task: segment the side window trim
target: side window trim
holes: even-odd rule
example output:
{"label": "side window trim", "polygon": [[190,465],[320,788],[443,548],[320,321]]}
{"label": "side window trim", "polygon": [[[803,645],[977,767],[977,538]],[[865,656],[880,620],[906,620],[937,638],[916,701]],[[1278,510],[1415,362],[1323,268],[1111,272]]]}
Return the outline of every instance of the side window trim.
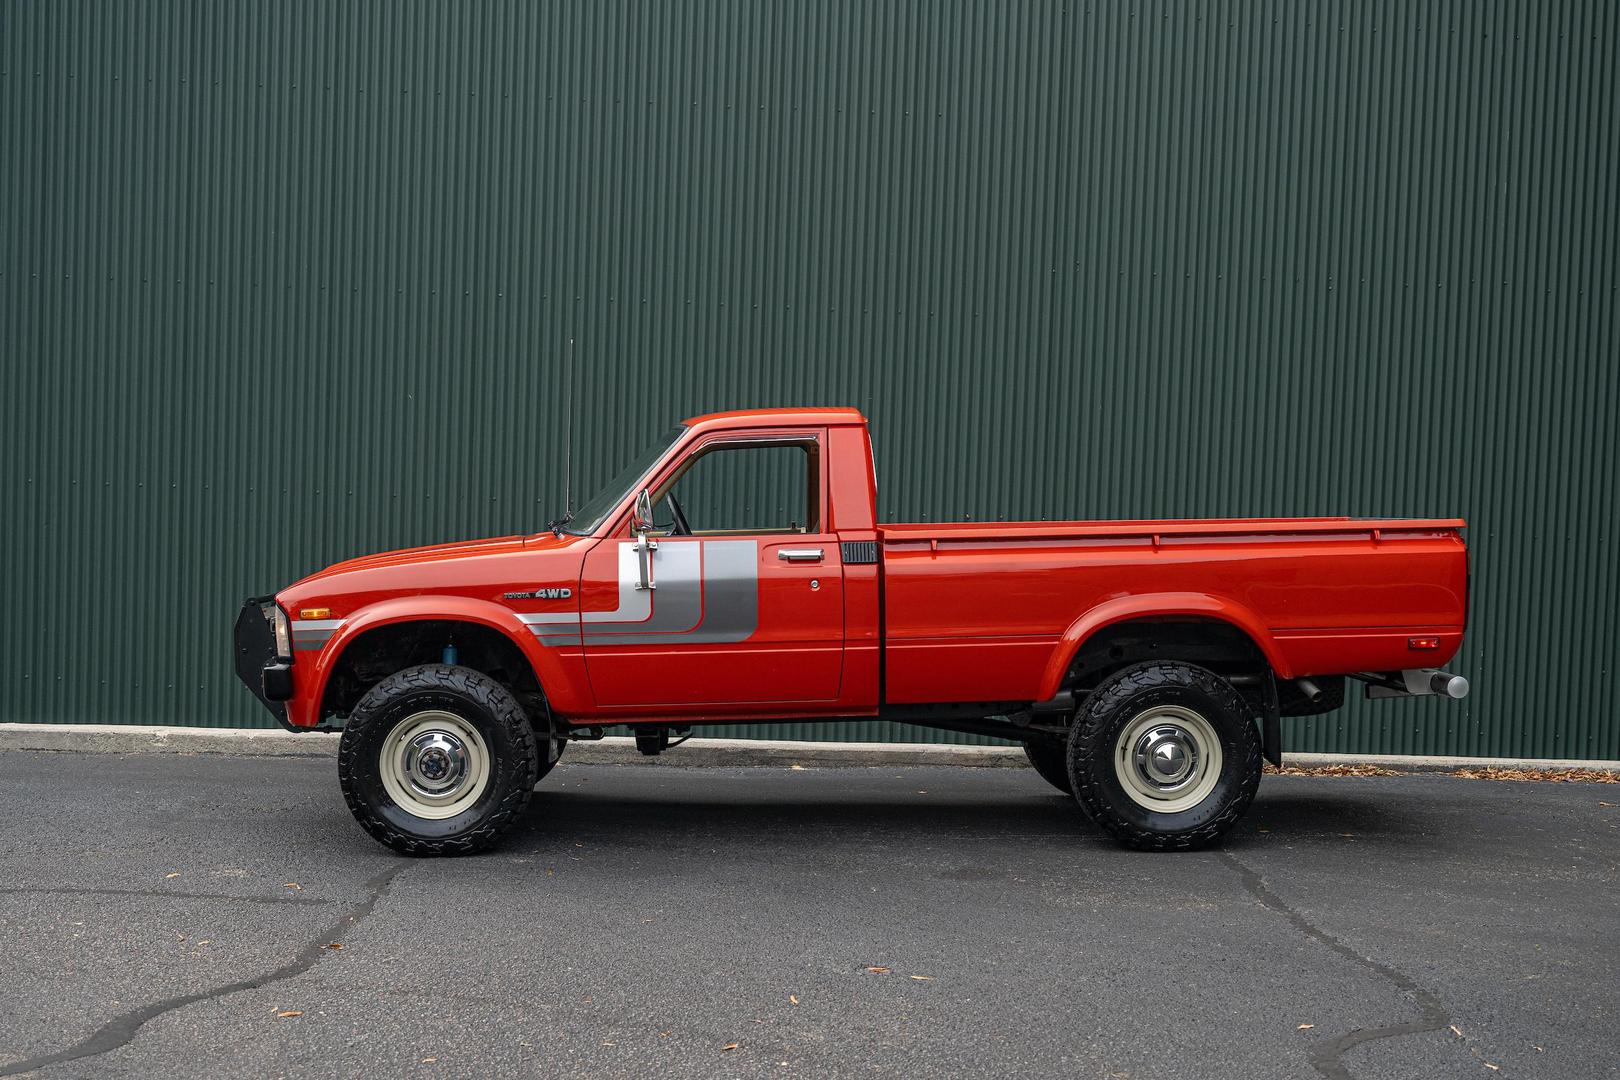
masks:
{"label": "side window trim", "polygon": [[[749,435],[728,433],[714,435],[701,440],[685,453],[673,471],[661,478],[651,492],[653,504],[658,506],[690,470],[711,453],[750,448],[764,448],[774,446],[794,447],[803,451],[805,460],[805,507],[808,519],[798,533],[782,530],[781,535],[816,534],[826,516],[824,470],[822,466],[823,439],[820,431],[799,432]],[[702,530],[693,534],[707,536],[744,535],[776,532],[751,528],[732,530]]]}

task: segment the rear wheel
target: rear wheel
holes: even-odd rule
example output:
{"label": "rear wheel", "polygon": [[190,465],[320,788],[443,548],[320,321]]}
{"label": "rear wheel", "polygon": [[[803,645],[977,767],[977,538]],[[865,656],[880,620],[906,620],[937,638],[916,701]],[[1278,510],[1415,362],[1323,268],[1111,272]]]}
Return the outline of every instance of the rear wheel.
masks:
{"label": "rear wheel", "polygon": [[1041,777],[1064,794],[1072,794],[1072,788],[1068,771],[1066,746],[1059,740],[1032,739],[1024,743],[1024,750],[1031,765]]}
{"label": "rear wheel", "polygon": [[524,812],[539,774],[536,740],[527,714],[507,688],[479,672],[457,666],[427,665],[398,672],[368,690],[347,721],[340,740],[339,773],[345,800],[358,822],[377,840],[405,854],[423,856],[472,853],[490,845]]}
{"label": "rear wheel", "polygon": [[1192,850],[1215,842],[1237,822],[1252,800],[1261,776],[1261,742],[1241,697],[1231,685],[1212,672],[1189,664],[1153,662],[1126,668],[1107,679],[1087,697],[1073,724],[1068,751],[1069,774],[1077,801],[1091,818],[1122,843],[1143,850]]}

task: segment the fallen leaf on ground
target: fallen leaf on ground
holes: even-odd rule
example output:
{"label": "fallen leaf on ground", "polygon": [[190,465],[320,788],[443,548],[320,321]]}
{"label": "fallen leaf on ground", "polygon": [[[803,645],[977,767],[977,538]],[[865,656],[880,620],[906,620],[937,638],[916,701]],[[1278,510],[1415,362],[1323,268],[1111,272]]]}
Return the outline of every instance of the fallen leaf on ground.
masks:
{"label": "fallen leaf on ground", "polygon": [[196,943],[198,946],[207,945],[212,943],[212,939],[203,939]]}
{"label": "fallen leaf on ground", "polygon": [[277,1012],[277,1016],[280,1018],[295,1018],[303,1015],[302,1010],[285,1010]]}
{"label": "fallen leaf on ground", "polygon": [[1613,807],[1617,804],[1613,803],[1599,800],[1598,805],[1604,807]]}
{"label": "fallen leaf on ground", "polygon": [[1587,783],[1620,784],[1620,773],[1592,769],[1572,768],[1539,770],[1534,769],[1487,767],[1459,769],[1449,775],[1459,778],[1512,781],[1568,782]]}
{"label": "fallen leaf on ground", "polygon": [[791,771],[804,771],[804,766],[797,764],[793,764],[789,766]]}
{"label": "fallen leaf on ground", "polygon": [[934,981],[934,977],[921,975],[910,975],[909,978],[918,981]]}
{"label": "fallen leaf on ground", "polygon": [[180,872],[172,872],[165,875],[165,880],[172,879],[180,876]]}
{"label": "fallen leaf on ground", "polygon": [[766,1024],[766,1021],[762,1019],[755,1019],[751,1018],[749,1022],[760,1025]]}
{"label": "fallen leaf on ground", "polygon": [[1263,768],[1266,773],[1282,775],[1332,777],[1371,777],[1404,775],[1400,771],[1369,764],[1353,764],[1314,766],[1310,767],[1287,765],[1279,769],[1267,763]]}
{"label": "fallen leaf on ground", "polygon": [[1314,1028],[1315,1024],[1303,1023],[1298,1025],[1297,1030],[1308,1030]]}
{"label": "fallen leaf on ground", "polygon": [[321,945],[320,948],[326,950],[339,951],[343,949],[343,944],[334,942]]}
{"label": "fallen leaf on ground", "polygon": [[434,1063],[438,1060],[436,1057],[426,1057],[421,1059],[421,1063],[427,1064]]}
{"label": "fallen leaf on ground", "polygon": [[796,995],[790,995],[790,1004],[797,1006],[800,1003]]}
{"label": "fallen leaf on ground", "polygon": [[1481,1062],[1485,1067],[1493,1071],[1500,1071],[1500,1066],[1487,1062]]}
{"label": "fallen leaf on ground", "polygon": [[660,1037],[667,1037],[673,1032],[669,1031],[664,1031],[659,1033]]}
{"label": "fallen leaf on ground", "polygon": [[739,1043],[733,1042],[722,1047],[720,1052],[732,1051],[739,1048]]}
{"label": "fallen leaf on ground", "polygon": [[870,973],[879,974],[885,974],[890,973],[890,968],[882,966],[868,966],[865,970]]}
{"label": "fallen leaf on ground", "polygon": [[1461,1032],[1460,1028],[1453,1024],[1449,1026],[1449,1030],[1455,1035],[1460,1038],[1463,1037],[1463,1033]]}
{"label": "fallen leaf on ground", "polygon": [[294,882],[283,883],[283,888],[299,891],[303,891],[301,884]]}

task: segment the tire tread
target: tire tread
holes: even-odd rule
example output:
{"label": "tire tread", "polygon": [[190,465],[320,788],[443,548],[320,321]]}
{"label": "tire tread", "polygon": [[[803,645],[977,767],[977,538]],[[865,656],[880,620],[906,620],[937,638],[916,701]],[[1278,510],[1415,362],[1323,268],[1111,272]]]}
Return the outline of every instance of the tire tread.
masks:
{"label": "tire tread", "polygon": [[[1218,674],[1190,664],[1156,661],[1130,666],[1112,675],[1088,696],[1076,717],[1070,734],[1069,771],[1075,797],[1088,816],[1118,841],[1137,850],[1165,852],[1196,850],[1214,844],[1244,816],[1258,787],[1262,757],[1260,741],[1240,694]],[[1099,756],[1106,756],[1106,775],[1113,783],[1113,740],[1096,738],[1097,732],[1138,694],[1167,687],[1195,690],[1221,703],[1228,716],[1237,718],[1240,725],[1235,733],[1241,755],[1238,760],[1242,778],[1237,790],[1216,815],[1193,828],[1165,832],[1145,828],[1119,815],[1102,796],[1096,779]],[[1220,719],[1211,717],[1211,722],[1220,725]]]}
{"label": "tire tread", "polygon": [[[470,855],[490,847],[527,810],[538,775],[536,739],[529,717],[513,695],[499,682],[468,667],[434,664],[400,670],[372,687],[357,705],[344,728],[338,756],[340,783],[347,806],[364,830],[381,843],[407,856]],[[493,715],[516,747],[519,761],[513,763],[491,762],[492,768],[527,768],[528,779],[519,778],[496,805],[475,827],[456,837],[427,838],[405,834],[375,812],[360,796],[354,778],[364,766],[362,735],[381,719],[385,706],[397,696],[420,691],[445,691],[467,697]]]}

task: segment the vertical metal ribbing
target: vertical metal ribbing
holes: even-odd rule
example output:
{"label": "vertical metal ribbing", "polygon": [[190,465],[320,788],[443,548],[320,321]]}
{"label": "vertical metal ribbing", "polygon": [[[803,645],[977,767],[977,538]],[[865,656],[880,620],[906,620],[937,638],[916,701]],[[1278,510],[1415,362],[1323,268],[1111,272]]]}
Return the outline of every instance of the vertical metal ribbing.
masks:
{"label": "vertical metal ribbing", "polygon": [[[338,6],[13,4],[0,17],[0,442],[6,613],[0,632],[8,720],[253,724],[257,708],[231,681],[227,637],[238,598],[363,550],[534,529],[561,506],[565,342],[578,343],[577,483],[587,490],[673,417],[729,406],[853,403],[874,418],[885,519],[1348,513],[1466,515],[1475,559],[1472,634],[1457,667],[1476,679],[1468,702],[1362,705],[1291,728],[1298,749],[1620,757],[1620,728],[1606,697],[1617,634],[1616,247],[1620,14],[1599,0],[1174,3],[686,4],[613,3]],[[887,738],[888,730],[857,725],[755,733]],[[1550,671],[1589,675],[1548,694]]]}

